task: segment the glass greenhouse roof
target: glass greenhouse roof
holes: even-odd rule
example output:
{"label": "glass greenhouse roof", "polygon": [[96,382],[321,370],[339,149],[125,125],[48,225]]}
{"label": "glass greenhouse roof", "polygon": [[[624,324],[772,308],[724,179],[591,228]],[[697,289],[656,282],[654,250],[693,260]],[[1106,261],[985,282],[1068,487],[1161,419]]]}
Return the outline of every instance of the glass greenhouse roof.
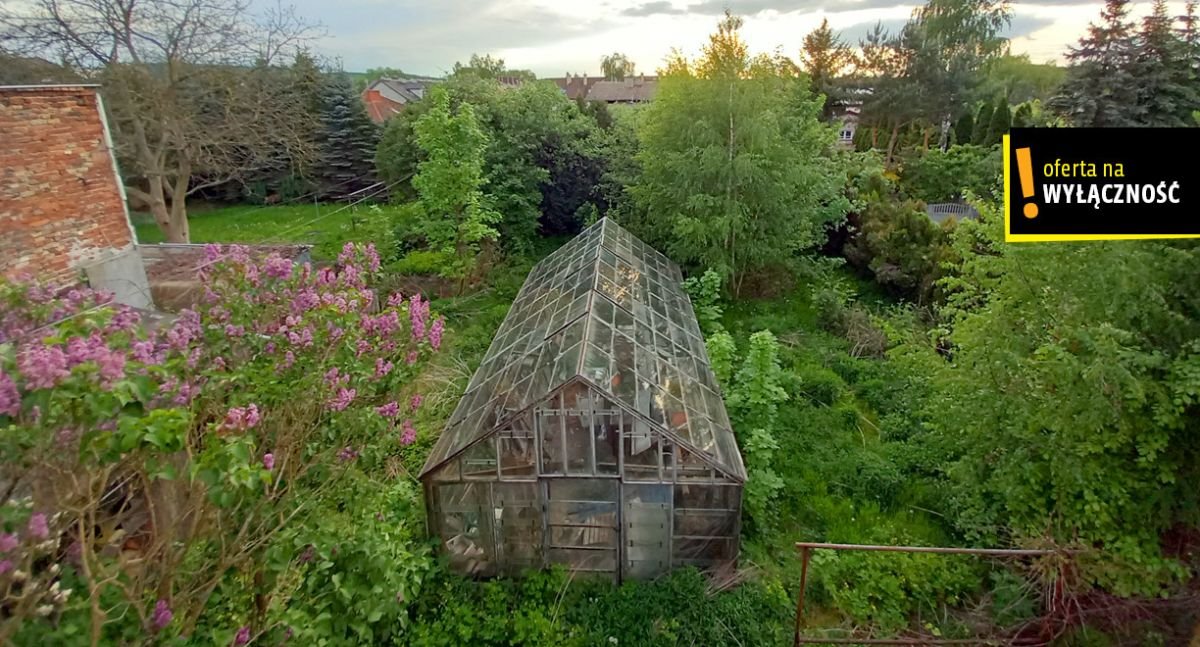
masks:
{"label": "glass greenhouse roof", "polygon": [[700,455],[726,475],[744,482],[745,471],[691,304],[681,287],[682,275],[674,263],[608,219],[602,219],[534,266],[424,467],[423,476],[460,453],[463,449],[500,428],[512,417],[547,399],[564,385],[580,379],[652,424],[672,439]]}

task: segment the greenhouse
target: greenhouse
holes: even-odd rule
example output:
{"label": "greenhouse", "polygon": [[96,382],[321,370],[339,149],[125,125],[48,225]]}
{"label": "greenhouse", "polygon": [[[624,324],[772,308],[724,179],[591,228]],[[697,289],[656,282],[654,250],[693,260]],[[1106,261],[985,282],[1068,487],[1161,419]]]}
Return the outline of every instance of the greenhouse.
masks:
{"label": "greenhouse", "polygon": [[654,577],[678,566],[717,567],[736,563],[745,470],[678,267],[611,221],[603,218],[539,263],[532,270],[423,469],[430,528],[457,571],[478,575],[509,574],[559,563],[576,572],[617,580]]}

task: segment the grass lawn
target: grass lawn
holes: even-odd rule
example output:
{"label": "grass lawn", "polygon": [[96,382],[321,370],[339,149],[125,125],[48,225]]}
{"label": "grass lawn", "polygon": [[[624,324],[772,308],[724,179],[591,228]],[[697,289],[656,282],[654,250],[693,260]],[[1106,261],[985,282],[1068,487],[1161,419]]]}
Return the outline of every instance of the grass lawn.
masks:
{"label": "grass lawn", "polygon": [[[339,235],[342,229],[351,225],[355,210],[338,204],[272,206],[250,205],[210,208],[195,207],[189,212],[191,243],[319,243],[325,238]],[[149,213],[133,213],[133,219],[139,244],[164,242],[164,236]]]}

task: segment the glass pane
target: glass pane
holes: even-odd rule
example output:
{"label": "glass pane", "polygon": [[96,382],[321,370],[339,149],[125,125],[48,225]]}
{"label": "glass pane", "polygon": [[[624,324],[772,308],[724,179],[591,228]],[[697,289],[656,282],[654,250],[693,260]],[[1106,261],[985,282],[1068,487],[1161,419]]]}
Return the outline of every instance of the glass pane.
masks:
{"label": "glass pane", "polygon": [[612,402],[604,398],[598,398],[596,402],[593,421],[593,432],[596,470],[597,474],[607,474],[614,475],[618,473],[619,432],[621,420],[621,410]]}
{"label": "glass pane", "polygon": [[650,430],[650,426],[644,422],[630,417],[632,428],[627,431],[624,437],[624,462],[625,476],[626,480],[643,481],[660,481],[659,470],[660,443],[658,435]]}
{"label": "glass pane", "polygon": [[506,429],[498,433],[498,447],[500,463],[500,479],[535,477],[537,469],[535,433],[532,427],[532,415],[527,413],[515,418]]}
{"label": "glass pane", "polygon": [[497,476],[497,462],[495,438],[491,437],[483,440],[468,448],[462,455],[461,459],[464,479],[483,479],[494,480]]}

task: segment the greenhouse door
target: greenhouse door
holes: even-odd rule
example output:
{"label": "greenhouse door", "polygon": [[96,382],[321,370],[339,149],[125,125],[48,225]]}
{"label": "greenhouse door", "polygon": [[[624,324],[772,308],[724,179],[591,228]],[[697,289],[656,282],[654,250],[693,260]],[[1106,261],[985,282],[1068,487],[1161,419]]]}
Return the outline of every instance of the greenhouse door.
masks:
{"label": "greenhouse door", "polygon": [[544,542],[541,507],[538,482],[492,483],[492,522],[494,534],[496,560],[501,571],[511,574],[517,574],[524,569],[537,569],[543,567],[543,550]]}
{"label": "greenhouse door", "polygon": [[623,535],[622,542],[624,553],[622,568],[622,579],[650,579],[667,572],[670,566],[671,510],[672,486],[655,484],[627,484],[622,485],[623,493]]}
{"label": "greenhouse door", "polygon": [[549,563],[561,563],[578,573],[593,573],[616,580],[617,572],[618,534],[618,481],[614,479],[568,478],[542,479],[547,491],[547,553]]}

